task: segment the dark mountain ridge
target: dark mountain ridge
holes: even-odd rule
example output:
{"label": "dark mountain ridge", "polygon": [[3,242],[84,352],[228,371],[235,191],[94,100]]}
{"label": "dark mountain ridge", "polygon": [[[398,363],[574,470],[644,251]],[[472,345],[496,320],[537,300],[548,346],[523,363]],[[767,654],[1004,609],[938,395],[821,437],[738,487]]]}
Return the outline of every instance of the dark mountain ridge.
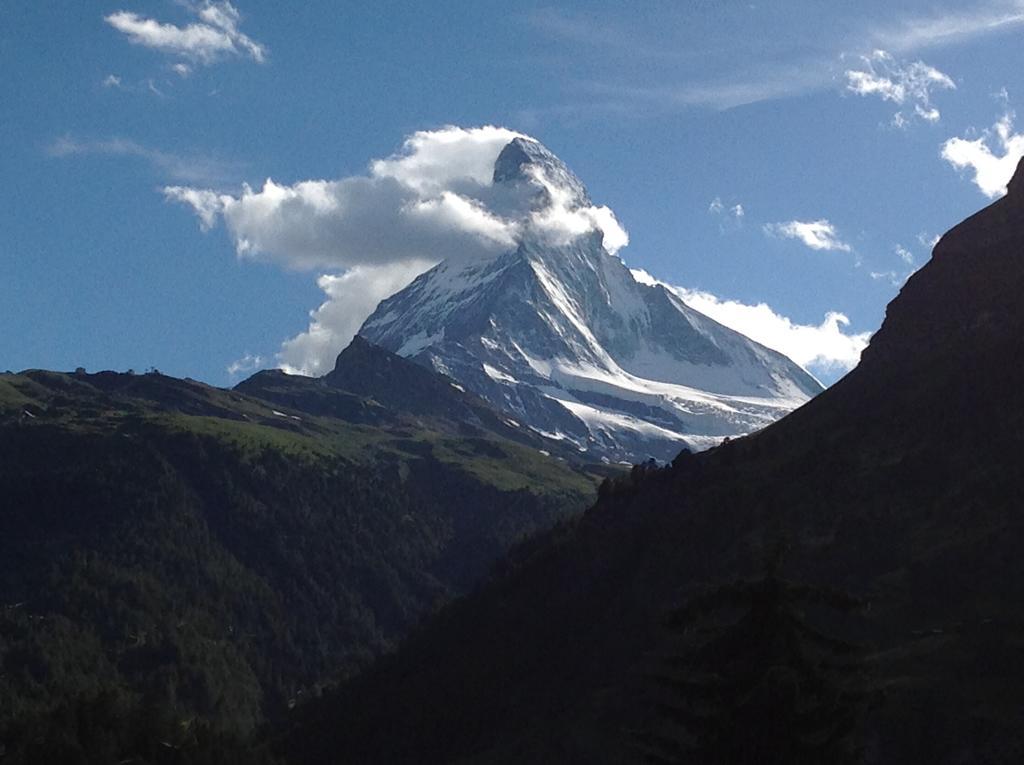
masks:
{"label": "dark mountain ridge", "polygon": [[334,369],[320,379],[286,374],[278,370],[262,370],[236,386],[235,390],[306,412],[336,417],[349,421],[399,428],[403,423],[416,427],[428,423],[435,429],[467,437],[496,437],[534,448],[576,464],[582,464],[579,452],[557,440],[546,438],[530,428],[524,427],[451,379],[379,347],[357,335],[339,355]]}
{"label": "dark mountain ridge", "polygon": [[331,698],[307,710],[280,748],[295,762],[544,763],[632,761],[627,739],[649,722],[642,680],[653,656],[669,650],[664,615],[710,585],[756,573],[770,548],[784,539],[791,548],[785,564],[789,578],[856,594],[872,604],[862,624],[833,624],[839,634],[871,646],[869,665],[882,699],[859,732],[867,763],[1017,762],[1024,754],[1024,500],[1024,223],[1024,161],[1005,196],[942,236],[929,263],[907,281],[854,372],[774,426],[700,454],[683,454],[665,469],[640,470],[602,486],[599,501],[573,526],[547,535],[514,553],[502,576],[482,591],[452,606],[393,656]]}

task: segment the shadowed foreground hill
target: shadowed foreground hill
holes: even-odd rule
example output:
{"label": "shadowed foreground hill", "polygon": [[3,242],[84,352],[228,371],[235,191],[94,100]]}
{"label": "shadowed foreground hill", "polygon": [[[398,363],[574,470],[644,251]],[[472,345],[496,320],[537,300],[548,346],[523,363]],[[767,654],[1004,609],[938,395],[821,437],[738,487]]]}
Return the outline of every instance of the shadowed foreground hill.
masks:
{"label": "shadowed foreground hill", "polygon": [[[249,737],[258,727],[390,647],[425,613],[472,586],[513,542],[583,508],[594,498],[595,476],[506,437],[507,423],[430,371],[417,368],[421,406],[410,412],[393,396],[385,403],[309,379],[266,373],[242,387],[266,399],[157,374],[27,372],[0,376],[0,759],[4,762],[218,762],[220,746]],[[362,371],[389,361],[384,351],[363,359]]]}
{"label": "shadowed foreground hill", "polygon": [[931,261],[906,283],[856,370],[804,407],[762,432],[704,453],[682,455],[666,469],[645,471],[605,484],[598,503],[577,523],[523,547],[489,588],[449,608],[394,656],[332,697],[306,710],[280,748],[295,762],[398,763],[624,762],[631,756],[624,740],[647,724],[642,678],[651,659],[668,649],[663,616],[699,590],[755,572],[777,538],[790,541],[787,577],[865,597],[872,605],[862,623],[831,625],[839,635],[874,647],[868,661],[883,698],[858,734],[868,763],[1020,762],[1024,753],[1024,325],[1024,162],[1005,197],[956,227],[939,240]]}

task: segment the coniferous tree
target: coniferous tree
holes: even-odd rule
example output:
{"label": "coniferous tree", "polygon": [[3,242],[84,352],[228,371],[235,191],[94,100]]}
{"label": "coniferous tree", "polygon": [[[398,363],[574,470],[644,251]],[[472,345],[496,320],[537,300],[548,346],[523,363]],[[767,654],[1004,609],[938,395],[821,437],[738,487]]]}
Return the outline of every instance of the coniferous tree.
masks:
{"label": "coniferous tree", "polygon": [[861,600],[834,590],[792,582],[780,577],[778,556],[758,579],[738,581],[708,590],[671,613],[665,622],[677,646],[652,674],[651,722],[634,739],[644,761],[661,765],[684,762],[711,765],[841,765],[861,761],[856,733],[871,696],[863,647],[829,635],[809,622],[807,611],[854,613],[865,608]]}

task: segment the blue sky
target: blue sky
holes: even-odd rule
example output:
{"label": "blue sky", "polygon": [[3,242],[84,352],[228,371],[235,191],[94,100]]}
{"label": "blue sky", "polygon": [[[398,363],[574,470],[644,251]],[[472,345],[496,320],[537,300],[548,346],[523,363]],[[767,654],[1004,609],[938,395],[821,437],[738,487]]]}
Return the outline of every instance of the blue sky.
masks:
{"label": "blue sky", "polygon": [[[472,142],[479,133],[446,131],[446,126],[498,126],[539,138],[585,181],[596,204],[608,206],[630,237],[619,253],[627,263],[685,291],[696,305],[793,355],[827,382],[843,373],[908,274],[927,260],[931,239],[997,196],[1024,144],[1014,110],[1024,97],[1024,2],[823,4],[819,3],[407,3],[137,2],[40,2],[0,6],[0,323],[0,368],[150,368],[228,385],[259,363],[317,370],[334,354],[367,303],[441,256],[437,230],[391,228],[414,239],[383,254],[364,243],[356,254],[309,253],[281,216],[262,218],[266,178],[292,196],[321,189],[303,181],[368,181],[370,162],[400,153],[398,161],[430,158],[444,135]],[[346,221],[344,236],[371,243],[380,219]],[[252,206],[232,218],[224,203],[245,201],[244,182],[252,186]],[[188,201],[208,200],[206,231]],[[421,130],[419,149],[402,143]],[[312,330],[309,313],[326,303]]]}

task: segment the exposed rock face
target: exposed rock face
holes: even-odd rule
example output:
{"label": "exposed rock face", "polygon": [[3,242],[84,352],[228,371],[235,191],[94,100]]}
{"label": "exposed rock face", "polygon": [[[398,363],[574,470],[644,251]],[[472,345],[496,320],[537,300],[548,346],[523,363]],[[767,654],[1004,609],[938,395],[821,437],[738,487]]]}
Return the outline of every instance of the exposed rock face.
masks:
{"label": "exposed rock face", "polygon": [[561,161],[535,140],[515,138],[496,159],[493,181],[496,195],[527,201],[518,248],[494,259],[469,263],[443,262],[414,281],[409,287],[381,303],[358,333],[376,344],[445,373],[531,428],[570,443],[592,457],[639,462],[649,457],[670,460],[681,448],[700,449],[771,423],[822,390],[820,384],[792,361],[695,311],[663,287],[638,283],[623,262],[604,247],[604,234],[596,223],[583,233],[555,238],[543,225],[545,216],[571,215],[583,209],[594,210],[584,185]]}

